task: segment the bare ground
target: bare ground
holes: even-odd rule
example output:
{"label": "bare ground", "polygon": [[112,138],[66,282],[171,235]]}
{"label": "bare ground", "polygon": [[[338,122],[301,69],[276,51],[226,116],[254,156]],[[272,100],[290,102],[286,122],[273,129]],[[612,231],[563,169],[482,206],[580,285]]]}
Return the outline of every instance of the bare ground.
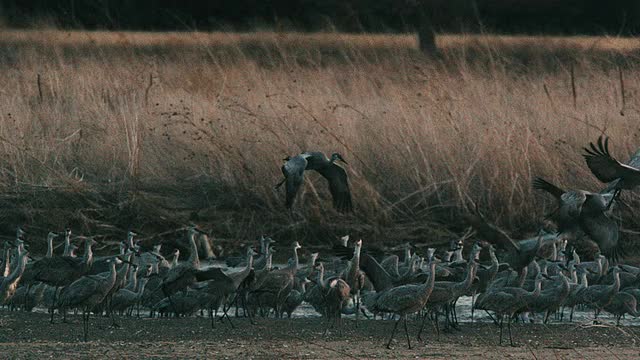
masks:
{"label": "bare ground", "polygon": [[36,313],[2,312],[0,316],[0,358],[7,358],[153,358],[205,358],[228,359],[251,358],[262,359],[389,358],[510,358],[601,359],[605,358],[636,359],[640,357],[640,327],[630,326],[625,327],[585,324],[519,324],[512,327],[516,346],[498,346],[498,327],[485,323],[463,324],[460,331],[442,334],[438,341],[432,328],[427,328],[425,341],[416,341],[418,322],[412,320],[409,325],[413,349],[408,349],[400,326],[392,351],[384,346],[394,324],[390,321],[362,321],[356,330],[354,321],[346,321],[340,334],[333,331],[324,337],[324,324],[318,319],[297,318],[292,320],[258,319],[258,325],[252,326],[247,319],[236,319],[234,330],[226,324],[219,323],[213,330],[208,319],[199,317],[172,319],[122,318],[120,328],[111,327],[109,319],[98,317],[91,318],[90,343],[82,343],[80,317],[70,316],[71,323],[48,324],[47,314]]}

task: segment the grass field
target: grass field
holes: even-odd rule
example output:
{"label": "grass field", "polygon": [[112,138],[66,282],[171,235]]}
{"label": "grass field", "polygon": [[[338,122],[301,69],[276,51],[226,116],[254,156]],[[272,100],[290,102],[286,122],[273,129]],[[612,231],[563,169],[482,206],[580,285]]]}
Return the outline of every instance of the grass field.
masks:
{"label": "grass field", "polygon": [[[545,211],[554,204],[545,195],[532,192],[531,177],[539,175],[565,186],[596,190],[601,187],[582,161],[581,148],[604,132],[611,137],[613,154],[625,162],[640,144],[640,116],[638,109],[640,39],[582,37],[578,38],[443,35],[437,39],[441,53],[434,57],[418,52],[416,38],[408,35],[378,35],[267,33],[121,33],[44,31],[0,31],[0,207],[0,222],[8,235],[16,224],[26,223],[38,231],[70,225],[82,232],[121,236],[129,225],[150,235],[196,221],[220,238],[245,241],[265,232],[283,240],[295,238],[307,242],[326,242],[347,231],[368,241],[445,243],[467,226],[459,218],[475,202],[486,215],[518,237],[536,230]],[[357,211],[346,217],[333,212],[324,180],[312,173],[291,216],[283,209],[283,194],[272,189],[280,178],[281,158],[301,151],[318,149],[327,153],[338,151],[346,158]],[[626,242],[640,223],[628,212],[620,212]],[[638,195],[626,194],[629,205],[640,205]]]}

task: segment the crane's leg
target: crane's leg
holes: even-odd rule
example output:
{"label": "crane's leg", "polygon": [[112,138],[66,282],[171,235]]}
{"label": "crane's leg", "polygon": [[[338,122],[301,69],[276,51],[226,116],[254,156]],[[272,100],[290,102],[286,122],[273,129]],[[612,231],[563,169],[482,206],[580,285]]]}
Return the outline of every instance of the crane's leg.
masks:
{"label": "crane's leg", "polygon": [[54,292],[52,304],[50,311],[51,313],[50,323],[53,324],[54,320],[54,314],[56,306],[57,295],[58,291],[58,287],[56,286],[54,290]]}
{"label": "crane's leg", "polygon": [[475,305],[476,295],[476,291],[474,290],[472,294],[471,313],[471,321],[473,324],[474,320],[474,315]]}
{"label": "crane's leg", "polygon": [[87,308],[83,309],[83,322],[84,330],[83,334],[84,338],[84,342],[87,342],[88,340],[88,334],[89,322],[90,312]]}
{"label": "crane's leg", "polygon": [[360,307],[360,290],[357,290],[355,296],[356,304],[355,302],[356,308],[356,318],[355,327],[358,328],[359,313]]}
{"label": "crane's leg", "polygon": [[574,312],[575,306],[572,306],[571,309],[570,313],[569,322],[572,322],[572,320]]}
{"label": "crane's leg", "polygon": [[510,344],[512,346],[514,346],[512,338],[511,327],[511,322],[513,321],[509,320],[508,323],[508,329]]}
{"label": "crane's leg", "polygon": [[391,349],[391,343],[395,334],[397,327],[399,323],[402,319],[402,315],[395,323],[393,330],[391,334],[391,336],[387,344],[387,348],[390,349]]}
{"label": "crane's leg", "polygon": [[213,307],[210,307],[209,310],[209,315],[211,322],[212,329],[215,329],[215,322],[217,315],[217,309],[214,310]]}
{"label": "crane's leg", "polygon": [[501,314],[500,317],[499,326],[500,330],[499,345],[502,345],[503,326],[504,315]]}
{"label": "crane's leg", "polygon": [[235,327],[233,323],[228,314],[228,310],[230,309],[230,305],[227,307],[224,303],[223,306],[223,310],[224,312],[222,318],[226,317],[228,321],[232,328],[233,329],[235,329]]}
{"label": "crane's leg", "polygon": [[423,317],[420,328],[418,333],[417,338],[420,341],[422,341],[421,335],[424,328],[424,327],[428,313],[429,312],[425,312],[423,315]]}
{"label": "crane's leg", "polygon": [[408,345],[408,348],[411,349],[410,337],[409,337],[407,325],[407,320],[406,316],[400,316],[405,319],[403,319],[404,329]]}

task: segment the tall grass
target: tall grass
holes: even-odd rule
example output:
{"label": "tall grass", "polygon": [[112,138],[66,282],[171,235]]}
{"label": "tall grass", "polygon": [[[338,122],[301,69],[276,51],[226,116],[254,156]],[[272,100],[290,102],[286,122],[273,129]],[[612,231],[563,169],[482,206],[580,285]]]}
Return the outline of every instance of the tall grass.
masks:
{"label": "tall grass", "polygon": [[[230,33],[122,33],[37,31],[0,32],[0,187],[3,193],[2,223],[8,234],[16,223],[27,223],[36,228],[61,228],[67,224],[88,232],[104,232],[116,237],[130,225],[150,234],[194,221],[211,228],[216,236],[240,242],[262,233],[275,234],[275,238],[324,243],[347,231],[370,241],[393,243],[408,240],[443,244],[466,226],[459,216],[475,203],[490,218],[517,236],[536,230],[553,201],[531,190],[532,176],[543,176],[563,186],[597,190],[600,186],[581,160],[581,148],[604,133],[612,138],[613,153],[625,162],[640,144],[640,125],[638,107],[640,41],[634,39],[466,36],[440,36],[440,56],[421,55],[412,36],[330,34]],[[311,173],[292,214],[285,212],[282,194],[272,188],[280,179],[281,158],[306,150],[337,151],[345,157],[355,201],[355,214],[345,216],[334,213],[323,178]],[[624,228],[638,226],[631,214],[622,212]],[[639,203],[637,195],[626,195],[631,205]]]}

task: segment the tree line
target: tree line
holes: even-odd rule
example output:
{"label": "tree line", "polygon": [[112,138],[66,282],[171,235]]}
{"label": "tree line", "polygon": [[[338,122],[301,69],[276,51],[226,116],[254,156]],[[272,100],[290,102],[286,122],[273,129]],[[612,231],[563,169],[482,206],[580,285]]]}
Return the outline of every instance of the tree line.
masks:
{"label": "tree line", "polygon": [[640,32],[640,1],[636,0],[274,0],[84,0],[0,0],[1,21],[7,26],[20,28],[36,26],[44,22],[64,28],[141,30],[234,30],[275,29],[305,31],[334,29],[353,32],[397,32],[414,31],[426,19],[435,31],[458,32],[480,32],[538,34],[613,34],[632,35]]}

